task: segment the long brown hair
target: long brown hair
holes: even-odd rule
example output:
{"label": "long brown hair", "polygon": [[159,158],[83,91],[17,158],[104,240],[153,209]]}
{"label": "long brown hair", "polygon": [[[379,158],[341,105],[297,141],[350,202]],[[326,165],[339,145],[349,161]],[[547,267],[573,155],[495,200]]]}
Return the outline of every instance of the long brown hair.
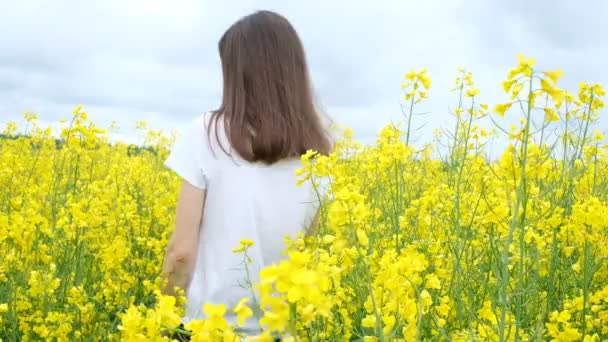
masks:
{"label": "long brown hair", "polygon": [[217,126],[218,120],[223,119],[226,135],[232,147],[244,160],[271,164],[282,159],[301,156],[308,150],[314,150],[325,155],[331,150],[331,141],[321,121],[320,113],[315,104],[303,46],[295,30],[286,18],[271,11],[258,11],[239,20],[226,31],[219,42],[219,51],[223,72],[223,98],[221,107],[213,112],[211,121]]}

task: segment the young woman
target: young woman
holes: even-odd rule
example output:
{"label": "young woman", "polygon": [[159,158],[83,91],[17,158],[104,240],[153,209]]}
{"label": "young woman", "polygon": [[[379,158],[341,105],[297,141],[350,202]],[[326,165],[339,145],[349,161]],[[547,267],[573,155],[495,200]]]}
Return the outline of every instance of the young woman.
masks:
{"label": "young woman", "polygon": [[[223,100],[220,108],[197,118],[171,152],[165,164],[183,178],[177,206],[175,230],[168,246],[163,270],[168,281],[166,294],[176,287],[186,290],[188,303],[184,322],[205,317],[201,309],[204,303],[225,304],[228,309],[227,318],[234,323],[231,310],[241,298],[253,296],[247,282],[256,283],[258,271],[266,265],[280,261],[284,237],[309,228],[318,210],[317,199],[311,184],[296,186],[295,170],[300,167],[299,157],[309,149],[325,154],[331,150],[331,143],[326,124],[315,107],[303,46],[295,30],[284,17],[270,11],[260,11],[240,19],[227,30],[219,42],[219,50],[223,71]],[[239,239],[251,239],[254,243],[247,252],[252,261],[247,265],[251,279],[247,279],[243,256],[230,250],[239,245]],[[256,319],[251,319],[244,329],[253,333],[260,330]]]}

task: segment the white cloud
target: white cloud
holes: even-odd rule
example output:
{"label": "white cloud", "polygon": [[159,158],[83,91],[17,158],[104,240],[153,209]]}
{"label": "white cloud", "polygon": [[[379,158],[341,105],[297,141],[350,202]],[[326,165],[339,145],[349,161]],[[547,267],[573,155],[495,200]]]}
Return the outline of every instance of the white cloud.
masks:
{"label": "white cloud", "polygon": [[[474,72],[484,103],[501,101],[499,82],[513,63],[515,54],[521,52],[537,58],[541,68],[565,68],[564,84],[574,90],[579,80],[608,81],[608,71],[604,64],[608,56],[608,47],[601,44],[606,27],[603,16],[608,6],[599,0],[573,3],[565,1],[439,1],[327,1],[288,2],[276,0],[227,2],[187,0],[115,0],[91,2],[30,0],[1,2],[0,8],[0,122],[19,119],[25,110],[34,110],[46,121],[51,122],[68,116],[75,105],[81,103],[88,109],[92,118],[101,124],[116,120],[124,127],[132,126],[136,120],[148,120],[153,127],[174,128],[181,127],[200,112],[217,107],[221,94],[221,76],[216,42],[232,21],[257,9],[274,9],[290,19],[300,34],[306,47],[317,94],[326,111],[338,121],[353,128],[359,138],[370,141],[381,126],[400,117],[401,82],[403,73],[412,68],[428,67],[433,80],[431,99],[418,110],[431,113],[421,118],[429,123],[417,134],[427,141],[432,128],[450,125],[449,108],[455,104],[455,95],[448,93],[457,66],[466,65]],[[608,120],[602,119],[604,129]]]}

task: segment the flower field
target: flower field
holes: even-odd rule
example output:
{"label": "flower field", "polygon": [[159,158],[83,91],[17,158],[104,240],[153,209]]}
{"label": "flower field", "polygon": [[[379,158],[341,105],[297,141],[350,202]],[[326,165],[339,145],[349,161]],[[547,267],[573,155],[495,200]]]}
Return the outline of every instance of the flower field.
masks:
{"label": "flower field", "polygon": [[[208,317],[179,328],[183,298],[160,296],[162,259],[173,224],[179,179],[162,165],[174,137],[140,126],[146,147],[110,142],[107,131],[96,126],[79,106],[59,133],[39,126],[34,114],[26,114],[24,125],[7,124],[0,143],[0,337],[1,341],[70,340],[110,340],[143,341],[169,340],[178,331],[196,341],[237,341],[240,337],[238,326],[230,326],[223,317],[228,310],[236,312],[240,320],[258,320],[264,332],[248,340],[273,342],[276,335],[288,341],[608,341],[608,146],[597,122],[603,107],[604,90],[600,85],[583,83],[571,93],[559,86],[560,71],[536,70],[534,60],[520,57],[501,85],[505,93],[503,103],[486,105],[469,72],[459,69],[453,91],[453,127],[436,133],[432,144],[414,145],[411,138],[418,104],[428,98],[432,81],[425,70],[406,73],[403,86],[407,112],[403,123],[384,127],[373,146],[358,144],[346,128],[332,155],[319,157],[312,152],[302,156],[301,182],[312,181],[325,191],[319,225],[314,231],[286,243],[286,261],[263,269],[250,297],[234,308],[210,303],[203,308]],[[498,156],[489,154],[491,142],[502,139],[509,144]],[[247,261],[247,247],[256,241],[244,241],[233,250]]]}

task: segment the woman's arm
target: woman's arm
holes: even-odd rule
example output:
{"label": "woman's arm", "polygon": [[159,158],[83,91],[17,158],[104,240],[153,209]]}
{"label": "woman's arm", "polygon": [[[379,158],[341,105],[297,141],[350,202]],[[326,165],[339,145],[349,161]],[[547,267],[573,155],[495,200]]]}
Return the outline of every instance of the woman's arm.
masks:
{"label": "woman's arm", "polygon": [[195,262],[197,253],[199,237],[199,233],[207,192],[192,185],[186,181],[183,181],[181,187],[177,204],[176,215],[176,226],[168,245],[163,267],[163,274],[167,282],[162,292],[167,295],[175,295],[175,288],[178,287],[185,291],[189,285]]}

